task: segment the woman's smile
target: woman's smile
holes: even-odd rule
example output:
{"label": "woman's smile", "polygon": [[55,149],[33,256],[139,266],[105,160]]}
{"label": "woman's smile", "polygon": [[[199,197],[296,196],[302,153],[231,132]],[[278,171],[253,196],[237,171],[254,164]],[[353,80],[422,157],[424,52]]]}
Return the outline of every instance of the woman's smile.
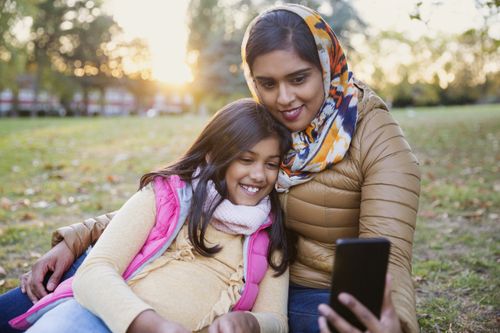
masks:
{"label": "woman's smile", "polygon": [[303,109],[303,105],[300,106],[292,109],[285,110],[281,110],[279,111],[286,120],[290,122],[297,120],[297,119],[300,115]]}

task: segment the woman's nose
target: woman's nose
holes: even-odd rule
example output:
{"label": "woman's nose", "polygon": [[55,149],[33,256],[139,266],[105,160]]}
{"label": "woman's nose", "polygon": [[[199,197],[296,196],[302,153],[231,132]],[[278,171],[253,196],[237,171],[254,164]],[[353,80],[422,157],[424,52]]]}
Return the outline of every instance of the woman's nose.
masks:
{"label": "woman's nose", "polygon": [[293,101],[294,97],[292,89],[286,84],[280,84],[279,86],[277,102],[279,105],[286,106],[290,105]]}

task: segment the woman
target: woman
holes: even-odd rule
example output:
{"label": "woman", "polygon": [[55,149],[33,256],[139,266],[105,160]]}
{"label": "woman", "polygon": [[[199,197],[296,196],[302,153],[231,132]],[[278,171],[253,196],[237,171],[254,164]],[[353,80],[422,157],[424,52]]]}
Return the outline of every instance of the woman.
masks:
{"label": "woman", "polygon": [[[420,176],[416,160],[398,125],[389,114],[383,101],[362,83],[356,80],[349,68],[343,51],[331,28],[317,13],[306,7],[291,4],[270,9],[258,16],[248,27],[242,47],[243,63],[247,83],[255,98],[265,105],[274,117],[292,131],[293,148],[286,156],[281,169],[278,184],[284,192],[280,198],[286,214],[286,226],[296,234],[297,258],[290,268],[291,285],[289,292],[289,324],[291,332],[316,331],[318,303],[328,303],[335,240],[342,237],[386,237],[393,243],[388,271],[392,277],[392,294],[387,293],[380,322],[371,316],[365,324],[371,332],[418,332],[415,310],[414,292],[411,277],[411,254],[418,202]],[[324,305],[322,312],[339,331],[349,331],[350,326]],[[350,298],[348,304],[357,309],[360,305]],[[326,330],[324,318],[321,325]]]}
{"label": "woman", "polygon": [[[347,302],[363,318],[371,332],[418,332],[411,272],[412,245],[420,188],[420,175],[417,162],[399,126],[391,116],[384,102],[364,84],[353,77],[340,44],[329,26],[317,13],[306,7],[293,4],[274,7],[259,15],[248,27],[242,47],[243,64],[248,85],[255,98],[263,104],[276,119],[292,131],[293,147],[284,159],[277,184],[282,193],[280,199],[286,214],[286,225],[295,239],[297,255],[290,268],[290,281],[288,318],[291,332],[318,332],[318,305],[328,302],[332,266],[335,255],[335,240],[342,237],[387,237],[392,244],[389,266],[392,281],[387,284],[381,321],[367,314],[356,301],[348,297]],[[63,242],[42,260],[53,265],[55,252],[78,257],[96,239],[108,217],[104,216],[72,227],[61,228],[56,234],[56,240]],[[326,306],[322,306],[321,329],[326,332],[325,317],[341,332],[349,331],[350,327]],[[69,268],[70,260],[66,260],[59,272]],[[42,272],[47,265],[42,263],[36,270]],[[72,249],[72,254],[68,254],[65,243]]]}

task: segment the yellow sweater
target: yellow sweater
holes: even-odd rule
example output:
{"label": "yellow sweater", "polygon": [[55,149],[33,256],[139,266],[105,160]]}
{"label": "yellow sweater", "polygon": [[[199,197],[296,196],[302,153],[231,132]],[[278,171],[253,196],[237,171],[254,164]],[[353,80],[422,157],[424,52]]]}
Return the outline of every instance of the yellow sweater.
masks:
{"label": "yellow sweater", "polygon": [[[152,309],[167,320],[178,322],[191,331],[198,331],[211,324],[214,319],[228,312],[239,298],[239,291],[243,284],[243,260],[242,235],[230,235],[209,227],[206,237],[207,244],[215,243],[223,245],[222,250],[212,257],[204,257],[194,251],[188,239],[185,225],[168,250],[161,256],[144,268],[142,272],[126,283],[121,276],[129,263],[141,247],[155,222],[155,196],[150,185],[142,190],[136,193],[118,212],[76,274],[73,286],[76,300],[88,309],[100,317],[113,332],[125,332],[133,320],[143,311]],[[275,272],[270,268],[260,285],[260,291],[252,313],[258,321],[262,332],[287,332],[287,312],[288,272],[276,278],[272,276]]]}

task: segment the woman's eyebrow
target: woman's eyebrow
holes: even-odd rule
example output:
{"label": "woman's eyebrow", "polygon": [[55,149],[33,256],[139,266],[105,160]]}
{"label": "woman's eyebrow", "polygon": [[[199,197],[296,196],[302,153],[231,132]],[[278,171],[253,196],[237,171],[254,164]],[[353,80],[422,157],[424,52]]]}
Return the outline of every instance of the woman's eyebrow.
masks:
{"label": "woman's eyebrow", "polygon": [[[293,72],[286,75],[285,77],[288,78],[299,75],[309,73],[313,69],[310,67],[301,69],[298,70]],[[270,80],[274,79],[272,77],[262,76],[256,76],[255,79],[258,80]]]}
{"label": "woman's eyebrow", "polygon": [[287,75],[286,76],[287,78],[295,76],[309,73],[313,69],[310,67],[302,69],[301,69]]}

